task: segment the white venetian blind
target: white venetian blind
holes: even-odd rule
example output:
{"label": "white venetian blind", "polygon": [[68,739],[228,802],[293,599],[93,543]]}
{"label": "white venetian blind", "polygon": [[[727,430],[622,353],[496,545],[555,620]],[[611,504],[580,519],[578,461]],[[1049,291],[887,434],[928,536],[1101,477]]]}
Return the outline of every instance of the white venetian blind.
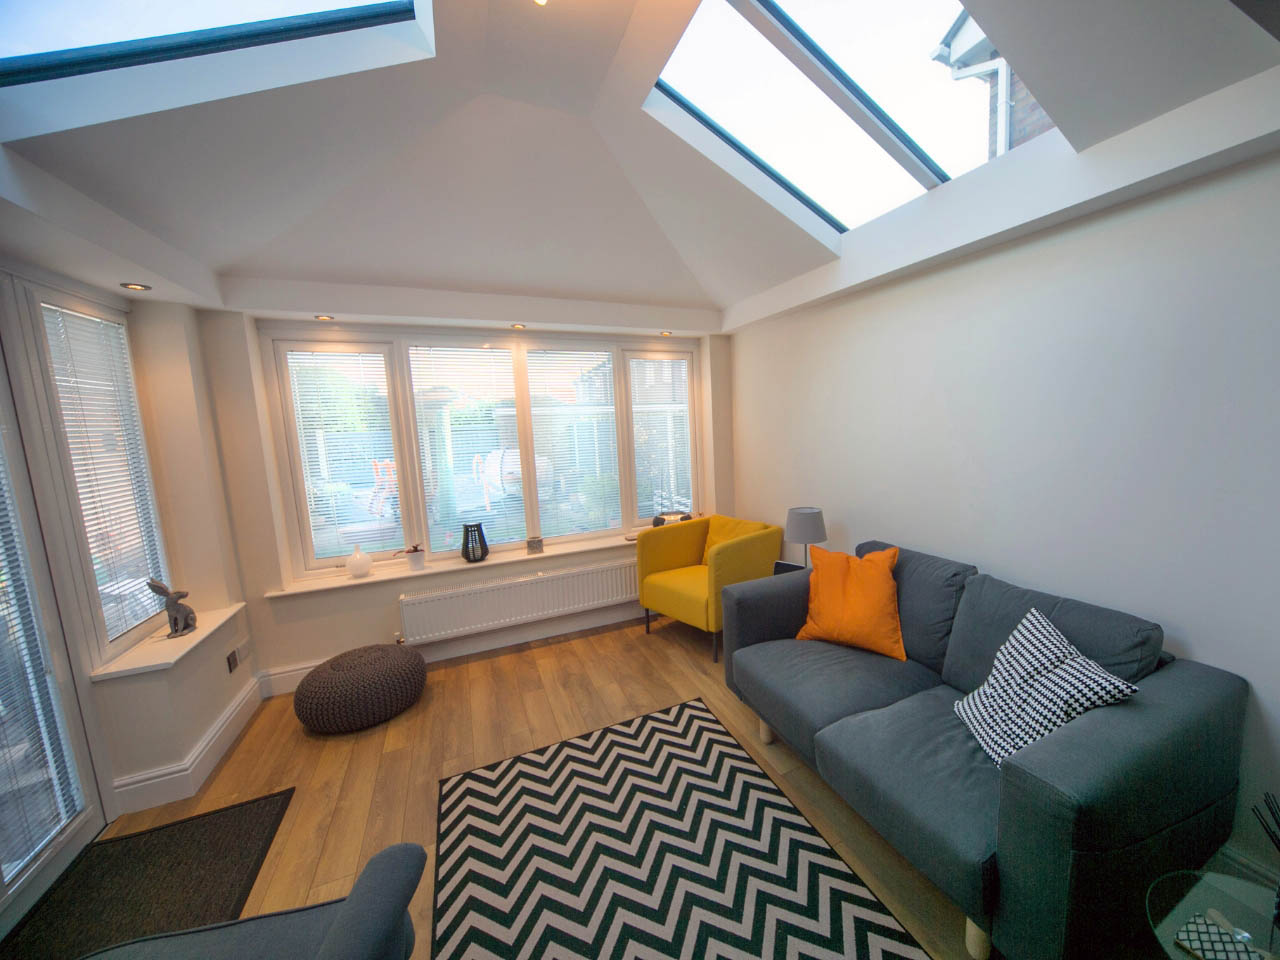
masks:
{"label": "white venetian blind", "polygon": [[41,621],[32,590],[27,557],[4,448],[0,444],[0,705],[0,871],[6,884],[85,806],[62,722],[57,690],[47,663]]}
{"label": "white venetian blind", "polygon": [[507,349],[415,346],[410,349],[410,369],[431,552],[460,551],[464,523],[480,523],[489,545],[524,540],[526,531],[512,355]]}
{"label": "white venetian blind", "polygon": [[135,392],[126,332],[123,325],[46,305],[42,305],[53,377],[68,445],[96,583],[109,640],[116,638],[163,609],[163,601],[146,587],[149,577],[169,582],[147,454]]}
{"label": "white venetian blind", "polygon": [[635,461],[638,517],[642,519],[663,513],[692,511],[692,453],[690,427],[689,361],[685,357],[651,358],[631,357],[629,364]]}
{"label": "white venetian blind", "polygon": [[612,355],[602,351],[532,350],[527,354],[539,512],[542,536],[553,537],[621,527]]}
{"label": "white venetian blind", "polygon": [[320,560],[349,556],[357,545],[369,555],[405,547],[388,393],[386,360],[383,353],[288,351],[286,357],[313,559]]}

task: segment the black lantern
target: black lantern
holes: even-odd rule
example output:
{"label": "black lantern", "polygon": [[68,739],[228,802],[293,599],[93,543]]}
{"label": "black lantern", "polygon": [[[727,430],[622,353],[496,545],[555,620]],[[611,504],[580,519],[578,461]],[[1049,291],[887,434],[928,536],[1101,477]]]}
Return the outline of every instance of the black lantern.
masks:
{"label": "black lantern", "polygon": [[469,562],[478,562],[484,560],[489,555],[489,548],[483,532],[482,522],[464,524],[461,556]]}

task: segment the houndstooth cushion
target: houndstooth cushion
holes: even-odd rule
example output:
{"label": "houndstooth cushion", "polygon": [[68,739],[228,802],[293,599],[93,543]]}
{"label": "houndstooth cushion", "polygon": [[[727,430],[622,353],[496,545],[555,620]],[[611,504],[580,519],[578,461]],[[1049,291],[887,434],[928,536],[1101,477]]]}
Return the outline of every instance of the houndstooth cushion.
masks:
{"label": "houndstooth cushion", "polygon": [[294,694],[294,713],[306,727],[316,733],[340,733],[357,731],[388,720],[414,704],[422,693],[426,677],[425,661],[417,651],[409,647],[393,644],[379,644],[354,649],[333,657],[314,668],[302,679]]}
{"label": "houndstooth cushion", "polygon": [[997,652],[991,672],[983,684],[955,704],[955,711],[998,767],[1011,753],[1037,740],[1090,709],[1122,701],[1137,691],[1137,687],[1113,675],[1079,652],[1038,610],[1032,607]]}

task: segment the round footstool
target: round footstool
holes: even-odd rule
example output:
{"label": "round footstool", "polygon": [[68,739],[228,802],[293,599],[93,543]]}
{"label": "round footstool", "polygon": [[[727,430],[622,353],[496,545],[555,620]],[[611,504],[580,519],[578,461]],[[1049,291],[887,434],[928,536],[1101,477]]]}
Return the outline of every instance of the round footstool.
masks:
{"label": "round footstool", "polygon": [[294,698],[295,714],[304,726],[316,733],[342,733],[358,731],[390,719],[413,705],[421,695],[426,679],[426,663],[415,649],[395,644],[377,644],[350,650],[329,659],[311,670],[297,686]]}

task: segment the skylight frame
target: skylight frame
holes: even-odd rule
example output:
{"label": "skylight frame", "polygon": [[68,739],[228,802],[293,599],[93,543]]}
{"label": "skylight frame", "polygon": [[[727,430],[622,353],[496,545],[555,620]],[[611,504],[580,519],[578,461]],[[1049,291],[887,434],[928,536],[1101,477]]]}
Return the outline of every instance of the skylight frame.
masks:
{"label": "skylight frame", "polygon": [[410,21],[416,17],[414,0],[382,0],[339,9],[118,42],[17,56],[0,59],[0,88],[166,61],[175,60]]}
{"label": "skylight frame", "polygon": [[655,83],[654,89],[677,106],[765,176],[839,234],[846,234],[850,228],[815,200],[680,93],[670,84],[660,78]]}

